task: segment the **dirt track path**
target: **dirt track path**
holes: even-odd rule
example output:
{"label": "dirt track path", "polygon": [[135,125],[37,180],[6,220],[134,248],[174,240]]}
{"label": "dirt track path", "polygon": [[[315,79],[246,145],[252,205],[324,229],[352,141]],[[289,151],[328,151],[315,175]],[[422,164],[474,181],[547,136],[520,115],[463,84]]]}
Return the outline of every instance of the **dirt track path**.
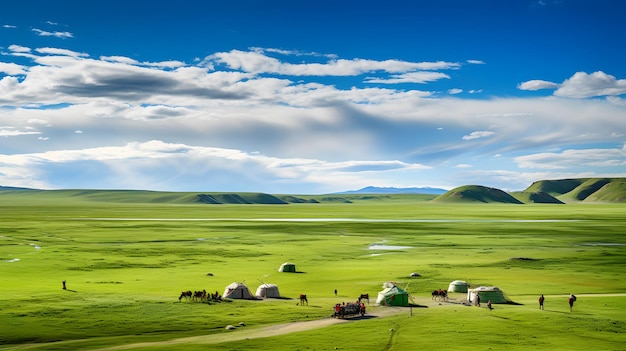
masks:
{"label": "dirt track path", "polygon": [[[164,341],[136,343],[116,346],[98,349],[93,351],[110,351],[125,350],[142,347],[171,345],[190,344],[214,344],[226,342],[283,335],[291,333],[321,328],[335,324],[344,323],[360,319],[362,318],[345,319],[327,318],[323,319],[310,321],[287,323],[252,329],[244,329],[247,327],[239,327],[235,330],[218,334],[205,335],[173,339]],[[391,307],[379,310],[372,314],[368,314],[362,319],[378,318],[409,311],[405,308],[398,308]]]}

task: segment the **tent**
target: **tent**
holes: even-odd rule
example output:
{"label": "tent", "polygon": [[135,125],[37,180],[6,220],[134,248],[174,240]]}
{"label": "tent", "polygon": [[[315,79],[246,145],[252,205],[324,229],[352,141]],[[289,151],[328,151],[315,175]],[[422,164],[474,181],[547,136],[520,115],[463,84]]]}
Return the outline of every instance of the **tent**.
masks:
{"label": "tent", "polygon": [[225,288],[223,296],[224,298],[239,299],[252,299],[253,297],[250,292],[247,286],[242,283],[233,282]]}
{"label": "tent", "polygon": [[383,286],[384,290],[380,291],[377,298],[376,304],[380,305],[391,306],[409,306],[408,297],[408,293],[404,290],[398,287],[393,283],[384,283]]}
{"label": "tent", "polygon": [[467,298],[468,302],[472,303],[476,303],[476,296],[479,295],[481,303],[487,303],[490,299],[493,304],[503,304],[512,302],[505,297],[503,291],[497,287],[493,286],[491,287],[481,286],[474,289],[468,289],[467,294]]}
{"label": "tent", "polygon": [[296,272],[296,268],[295,264],[287,262],[286,262],[282,264],[279,269],[279,272]]}
{"label": "tent", "polygon": [[448,288],[448,292],[463,293],[467,293],[469,285],[466,281],[455,280],[450,283]]}
{"label": "tent", "polygon": [[280,294],[277,285],[264,283],[257,288],[255,296],[261,298],[280,298]]}

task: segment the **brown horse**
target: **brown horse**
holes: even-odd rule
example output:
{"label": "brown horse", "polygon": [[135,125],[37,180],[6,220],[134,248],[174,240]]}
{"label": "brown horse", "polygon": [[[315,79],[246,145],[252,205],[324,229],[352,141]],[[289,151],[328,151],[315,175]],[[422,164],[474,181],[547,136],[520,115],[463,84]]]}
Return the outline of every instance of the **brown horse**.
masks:
{"label": "brown horse", "polygon": [[362,300],[367,300],[368,306],[370,302],[369,298],[369,294],[368,293],[366,294],[361,294],[358,299],[359,304]]}
{"label": "brown horse", "polygon": [[300,305],[304,305],[305,302],[308,307],[308,303],[307,296],[306,294],[300,294]]}
{"label": "brown horse", "polygon": [[202,290],[204,291],[196,291],[194,292],[192,300],[195,301],[202,301],[206,300],[206,290]]}
{"label": "brown horse", "polygon": [[447,290],[444,290],[441,289],[437,290],[433,290],[432,293],[432,299],[434,300],[436,299],[440,300],[447,301]]}
{"label": "brown horse", "polygon": [[190,291],[183,291],[179,297],[179,301],[183,300],[182,299],[182,298],[186,298],[187,299],[192,298],[192,292]]}

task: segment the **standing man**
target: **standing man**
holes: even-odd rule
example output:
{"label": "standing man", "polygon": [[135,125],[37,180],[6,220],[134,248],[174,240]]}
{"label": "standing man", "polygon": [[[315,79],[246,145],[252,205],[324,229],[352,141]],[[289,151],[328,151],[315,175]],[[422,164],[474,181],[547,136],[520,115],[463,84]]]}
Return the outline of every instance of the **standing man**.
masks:
{"label": "standing man", "polygon": [[574,303],[576,300],[576,298],[574,294],[570,294],[569,298],[568,299],[568,303],[570,308],[570,312],[572,312],[573,307]]}
{"label": "standing man", "polygon": [[63,280],[62,283],[62,289],[65,290],[66,290],[66,280]]}
{"label": "standing man", "polygon": [[544,310],[544,301],[545,299],[543,293],[539,298],[539,304],[540,310]]}

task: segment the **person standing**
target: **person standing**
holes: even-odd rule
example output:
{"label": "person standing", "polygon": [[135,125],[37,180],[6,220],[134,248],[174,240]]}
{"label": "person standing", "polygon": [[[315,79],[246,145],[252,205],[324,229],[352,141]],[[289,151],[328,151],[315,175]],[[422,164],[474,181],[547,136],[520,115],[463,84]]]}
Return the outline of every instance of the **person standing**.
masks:
{"label": "person standing", "polygon": [[63,290],[67,290],[66,287],[66,280],[63,280],[62,283],[62,288]]}
{"label": "person standing", "polygon": [[494,309],[492,307],[492,305],[491,300],[488,300],[487,305],[487,306],[489,309],[490,310]]}
{"label": "person standing", "polygon": [[576,296],[574,294],[570,294],[569,298],[568,299],[568,303],[570,308],[570,312],[572,312],[574,303],[576,300]]}
{"label": "person standing", "polygon": [[539,298],[539,304],[540,310],[544,310],[544,301],[545,299],[543,293]]}
{"label": "person standing", "polygon": [[480,295],[478,294],[476,294],[476,303],[478,307],[481,307],[480,303],[481,301]]}

